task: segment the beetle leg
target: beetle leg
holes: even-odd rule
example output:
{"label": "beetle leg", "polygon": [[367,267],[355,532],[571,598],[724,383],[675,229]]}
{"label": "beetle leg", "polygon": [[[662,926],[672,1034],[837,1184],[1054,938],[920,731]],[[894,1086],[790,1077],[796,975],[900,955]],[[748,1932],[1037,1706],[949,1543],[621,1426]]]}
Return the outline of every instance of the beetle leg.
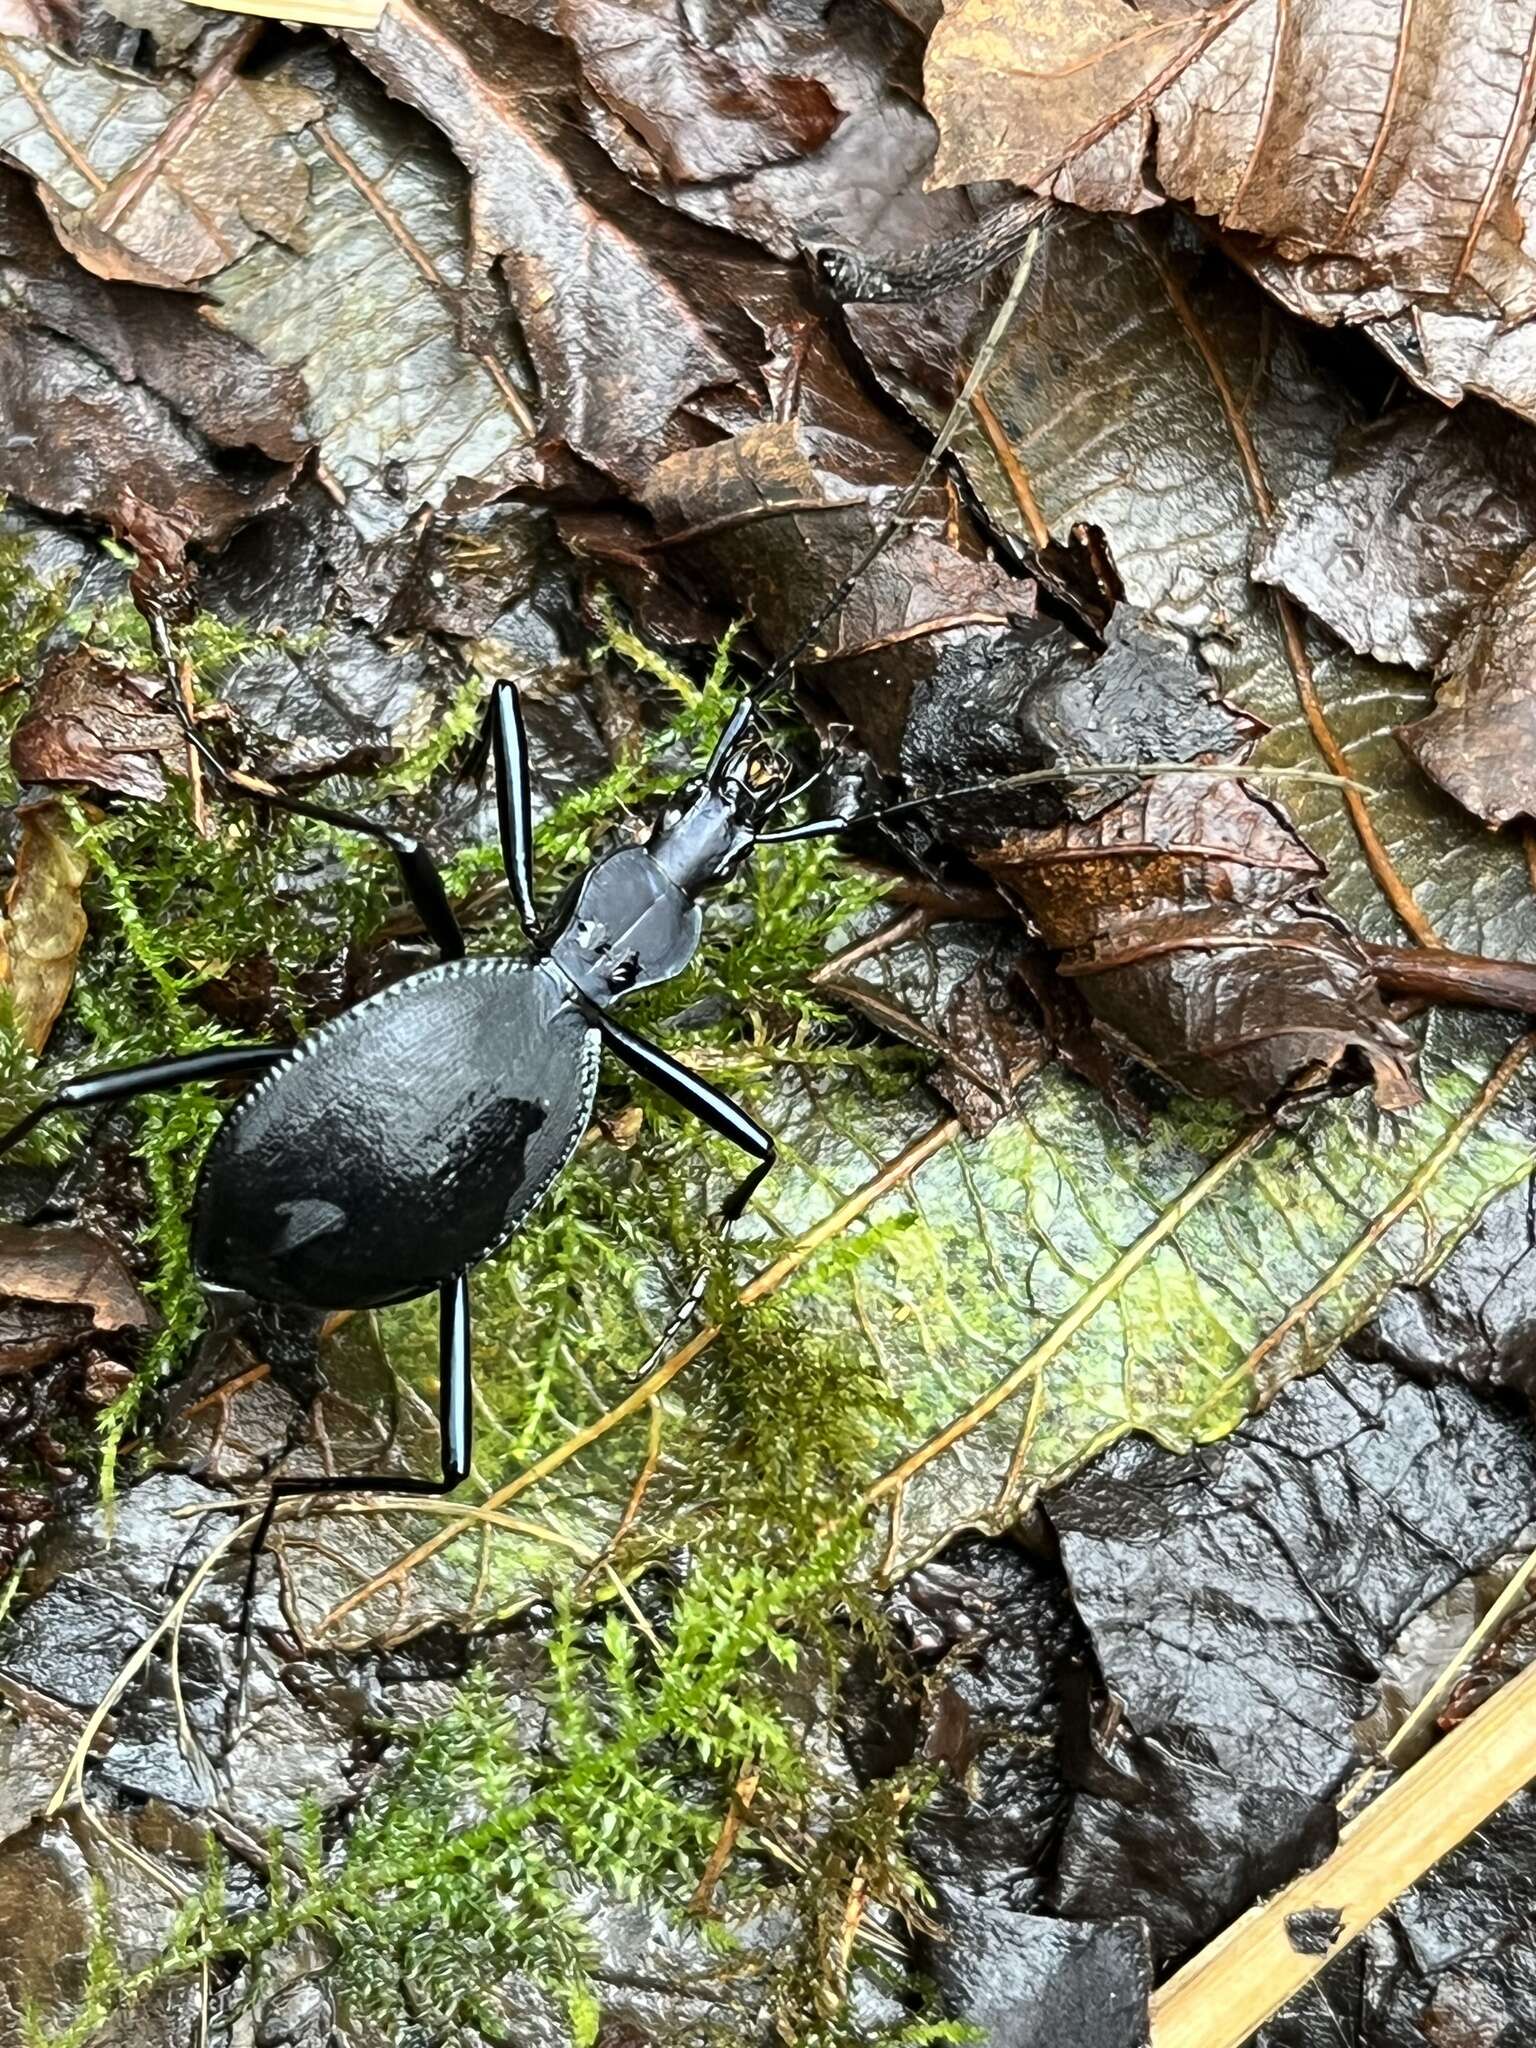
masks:
{"label": "beetle leg", "polygon": [[486,733],[495,757],[498,824],[505,871],[519,920],[527,937],[532,941],[538,937],[540,923],[533,892],[533,819],[527,736],[517,688],[504,680],[495,685],[487,708]]}
{"label": "beetle leg", "polygon": [[432,1478],[386,1474],[298,1475],[274,1481],[252,1539],[242,1596],[238,1636],[239,1670],[231,1737],[243,1710],[249,1672],[252,1608],[259,1562],[279,1503],[286,1498],[350,1493],[432,1495],[451,1493],[468,1475],[473,1444],[470,1296],[467,1273],[461,1273],[439,1289],[439,1408],[441,1476]]}
{"label": "beetle leg", "polygon": [[[776,1148],[773,1139],[740,1106],[659,1047],[594,1008],[590,1013],[608,1046],[621,1061],[754,1160],[754,1164],[737,1183],[722,1206],[719,1219],[723,1234],[729,1237],[757,1189],[775,1164]],[[650,1355],[635,1377],[643,1379],[668,1352],[678,1333],[701,1303],[711,1269],[701,1266]]]}
{"label": "beetle leg", "polygon": [[290,1047],[265,1045],[217,1048],[80,1077],[67,1083],[28,1113],[0,1139],[0,1157],[23,1140],[49,1116],[61,1110],[84,1109],[127,1101],[139,1095],[201,1081],[211,1081],[259,1072],[289,1056]]}

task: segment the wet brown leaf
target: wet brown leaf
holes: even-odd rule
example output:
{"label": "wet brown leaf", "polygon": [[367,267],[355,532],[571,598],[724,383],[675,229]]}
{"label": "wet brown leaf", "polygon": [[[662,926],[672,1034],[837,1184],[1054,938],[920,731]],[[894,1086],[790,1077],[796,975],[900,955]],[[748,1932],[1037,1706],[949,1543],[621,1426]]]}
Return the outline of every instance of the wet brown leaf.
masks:
{"label": "wet brown leaf", "polygon": [[394,96],[419,109],[442,130],[473,177],[471,216],[473,249],[481,262],[499,259],[540,384],[546,432],[623,483],[638,486],[667,446],[678,411],[694,402],[709,410],[761,359],[761,330],[743,307],[754,290],[776,290],[773,275],[752,265],[737,246],[679,218],[625,180],[571,118],[581,85],[565,47],[556,38],[463,0],[397,0],[373,35],[347,39],[360,59]]}
{"label": "wet brown leaf", "polygon": [[1122,160],[1130,178],[1124,191],[1102,193],[1098,205],[1134,205],[1140,180],[1136,162],[1150,138],[1150,103],[1240,7],[1191,8],[1158,0],[1146,7],[1116,0],[957,0],[934,32],[927,59],[927,98],[942,135],[933,177],[944,185],[999,178],[1047,191],[1060,173],[1123,122],[1133,135]]}
{"label": "wet brown leaf", "polygon": [[0,1374],[23,1371],[61,1355],[91,1331],[106,1332],[145,1328],[149,1312],[117,1253],[105,1240],[79,1225],[24,1226],[0,1225]]}
{"label": "wet brown leaf", "polygon": [[265,240],[220,274],[209,318],[302,384],[308,395],[304,424],[322,456],[331,487],[345,492],[352,522],[370,539],[395,531],[423,504],[439,505],[457,491],[477,502],[529,477],[533,421],[522,388],[528,381],[505,299],[471,241],[465,176],[439,137],[405,108],[390,105],[372,82],[327,52],[311,50],[289,61],[281,75],[325,98],[328,111],[295,141],[308,177],[308,200],[293,248]]}
{"label": "wet brown leaf", "polygon": [[1499,587],[1518,553],[1536,537],[1536,433],[1480,406],[1458,416],[1424,404],[1401,410],[1343,439],[1329,476],[1294,493],[1254,552],[1254,572],[1261,581],[1282,587],[1356,651],[1378,661],[1428,669],[1437,666],[1483,595]]}
{"label": "wet brown leaf", "polygon": [[124,528],[135,503],[147,505],[191,538],[221,540],[282,480],[260,462],[245,473],[216,459],[212,447],[257,450],[278,463],[292,463],[304,450],[302,380],[204,321],[194,303],[180,295],[94,278],[59,247],[24,178],[0,168],[0,490],[48,511],[86,514],[103,525]]}
{"label": "wet brown leaf", "polygon": [[1439,688],[1434,709],[1424,719],[1399,730],[1399,737],[1421,768],[1486,825],[1503,825],[1518,817],[1536,817],[1536,548],[1528,549],[1448,657],[1449,675]]}
{"label": "wet brown leaf", "polygon": [[86,271],[60,247],[28,182],[17,172],[0,169],[0,303],[75,344],[115,372],[124,383],[144,385],[215,444],[230,449],[253,447],[277,463],[295,462],[310,445],[302,424],[306,395],[302,375],[268,362],[258,351],[219,331],[193,298],[133,284],[105,282]]}
{"label": "wet brown leaf", "polygon": [[[1317,319],[1374,323],[1408,376],[1445,396],[1464,385],[1529,411],[1531,348],[1521,329],[1536,311],[1536,241],[1530,230],[1530,96],[1536,12],[1529,0],[1385,0],[1367,22],[1329,0],[1234,0],[1206,9],[1105,0],[1042,7],[1023,0],[957,0],[934,35],[927,64],[928,97],[944,135],[935,176],[948,184],[1002,176],[1108,210],[1143,204],[1142,143],[1149,143],[1159,185],[1240,237],[1259,276],[1289,304]],[[1119,137],[1121,181],[1075,177]],[[1437,326],[1446,319],[1459,323],[1453,339]]]}
{"label": "wet brown leaf", "polygon": [[795,72],[775,66],[773,9],[762,4],[736,10],[723,35],[702,36],[683,12],[661,0],[616,5],[610,0],[559,0],[557,25],[579,54],[586,79],[608,107],[641,137],[669,178],[699,183],[791,160],[821,146],[839,125],[842,113],[812,67],[826,49],[825,38],[803,36],[805,62]]}
{"label": "wet brown leaf", "polygon": [[0,44],[0,150],[32,176],[60,238],[85,267],[102,278],[187,287],[214,275],[265,237],[286,242],[299,223],[308,193],[308,178],[292,137],[323,111],[323,101],[299,87],[239,76],[239,67],[260,29],[254,24],[232,38],[194,84],[174,79],[151,79],[89,60],[76,61],[43,44],[16,39]]}
{"label": "wet brown leaf", "polygon": [[[807,329],[796,366],[794,414],[658,463],[642,495],[666,540],[666,562],[681,564],[728,605],[746,606],[763,645],[775,656],[797,640],[885,524],[919,467],[917,452],[876,410],[849,377],[823,330]],[[926,490],[908,527],[864,574],[804,661],[808,673],[832,664],[852,682],[867,674],[877,703],[861,735],[883,766],[895,766],[911,703],[929,670],[949,651],[1007,642],[1017,627],[1034,632],[1035,588],[985,559],[977,532],[940,483]]]}
{"label": "wet brown leaf", "polygon": [[1403,1110],[1421,1099],[1412,1075],[1412,1042],[1387,1015],[1368,956],[1311,894],[1324,871],[1279,811],[1237,782],[1161,776],[1093,820],[1011,835],[997,850],[973,855],[1024,908],[1058,958],[1058,972],[1076,981],[1108,1043],[1191,1094],[1225,1097],[1257,1111],[1295,1085],[1369,1077],[1382,1107]]}
{"label": "wet brown leaf", "polygon": [[[834,702],[881,768],[936,796],[928,814],[946,837],[1006,884],[1076,982],[1103,1038],[1187,1091],[1265,1107],[1296,1081],[1372,1079],[1384,1107],[1415,1102],[1409,1046],[1383,1009],[1370,960],[1310,895],[1325,871],[1277,810],[1232,782],[1091,780],[942,801],[944,788],[1035,769],[1145,761],[1237,759],[1261,730],[1219,701],[1214,678],[1181,636],[1120,609],[1098,654],[1019,604],[1030,584],[964,552],[965,522],[954,512],[941,528],[909,532],[884,555],[800,671]],[[771,653],[793,644],[916,467],[914,455],[811,343],[803,355],[796,416],[661,463],[646,498],[689,572],[748,604]]]}
{"label": "wet brown leaf", "polygon": [[831,959],[816,977],[818,986],[867,1017],[875,1025],[933,1055],[940,1064],[928,1082],[955,1107],[969,1133],[982,1136],[1007,1115],[1020,1085],[1044,1065],[1050,1052],[1042,1031],[1033,1023],[1012,979],[1026,946],[1016,928],[999,921],[972,922],[919,909],[903,914]]}
{"label": "wet brown leaf", "polygon": [[[1322,894],[1351,930],[1369,941],[1400,943],[1405,929],[1422,945],[1528,959],[1536,942],[1536,901],[1521,850],[1486,832],[1424,779],[1393,738],[1393,728],[1427,712],[1433,692],[1424,678],[1359,657],[1310,625],[1293,599],[1253,582],[1251,556],[1289,504],[1321,492],[1357,410],[1348,387],[1314,348],[1313,331],[1287,318],[1179,219],[1129,223],[1086,216],[1053,226],[1042,242],[1029,289],[985,390],[993,426],[962,433],[958,452],[990,517],[1010,534],[1029,537],[1025,505],[1058,533],[1085,519],[1103,528],[1131,602],[1153,623],[1191,636],[1227,699],[1270,726],[1255,756],[1265,768],[1347,771],[1362,788],[1313,783],[1264,784],[1328,868]],[[858,333],[889,389],[932,420],[991,315],[957,297],[946,309],[853,308]]]}
{"label": "wet brown leaf", "polygon": [[184,532],[204,538],[221,538],[248,517],[260,500],[259,488],[237,489],[218,471],[202,443],[143,385],[124,383],[96,359],[58,337],[0,314],[0,490],[50,512],[83,513],[109,528],[123,526],[136,500],[184,521]]}
{"label": "wet brown leaf", "polygon": [[67,999],[87,927],[79,897],[88,867],[74,842],[63,807],[55,801],[24,809],[14,879],[6,899],[6,920],[0,936],[0,982],[8,986],[13,1018],[23,1039],[33,1052],[41,1052]]}
{"label": "wet brown leaf", "polygon": [[[653,4],[643,8],[563,0],[557,22],[581,62],[588,117],[594,136],[619,168],[677,211],[751,238],[782,258],[794,258],[807,243],[829,241],[889,254],[966,228],[975,215],[967,195],[925,187],[938,139],[935,125],[920,103],[920,40],[878,7],[839,8],[833,34],[823,8],[772,0],[705,12],[697,25],[691,10]],[[825,120],[807,120],[806,111],[825,108]]]}
{"label": "wet brown leaf", "polygon": [[52,657],[31,689],[29,708],[11,738],[11,766],[20,781],[32,783],[82,783],[108,793],[151,800],[164,796],[167,786],[161,757],[178,755],[183,745],[178,721],[157,699],[159,688],[129,674],[82,646]]}

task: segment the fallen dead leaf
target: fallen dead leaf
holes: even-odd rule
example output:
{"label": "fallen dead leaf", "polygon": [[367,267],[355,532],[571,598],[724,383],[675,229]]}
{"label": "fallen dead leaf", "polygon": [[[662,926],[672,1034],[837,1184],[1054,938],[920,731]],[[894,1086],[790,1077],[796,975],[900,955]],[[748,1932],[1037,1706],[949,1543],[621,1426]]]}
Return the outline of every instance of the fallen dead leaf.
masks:
{"label": "fallen dead leaf", "polygon": [[1293,493],[1283,505],[1276,524],[1256,545],[1253,566],[1258,581],[1281,587],[1355,651],[1382,662],[1429,670],[1438,666],[1485,594],[1496,590],[1523,549],[1536,539],[1536,503],[1529,486],[1536,463],[1536,431],[1479,404],[1455,415],[1434,404],[1410,405],[1343,437],[1330,475]]}
{"label": "fallen dead leaf", "polygon": [[1190,1093],[1223,1096],[1255,1111],[1270,1106],[1290,1087],[1336,1076],[1347,1086],[1369,1076],[1382,1108],[1406,1109],[1421,1099],[1412,1071],[1413,1043],[1386,1012],[1368,955],[1313,895],[1324,869],[1279,811],[1237,782],[1160,777],[1088,822],[1014,833],[996,850],[972,855],[1028,913],[1059,961],[1057,970],[1080,987],[1100,1032],[1111,1045]]}
{"label": "fallen dead leaf", "polygon": [[710,410],[705,393],[729,391],[762,353],[761,331],[745,310],[752,289],[785,291],[779,274],[752,261],[738,244],[678,216],[623,178],[570,117],[580,80],[563,43],[504,14],[456,0],[395,0],[374,35],[349,38],[349,45],[392,95],[415,107],[441,128],[472,177],[472,251],[482,264],[499,259],[538,378],[548,430],[584,459],[636,488],[668,446],[677,413],[690,403]]}
{"label": "fallen dead leaf", "polygon": [[[290,463],[305,450],[303,380],[204,320],[189,298],[93,277],[59,247],[28,183],[13,171],[0,168],[0,490],[45,510],[120,526],[128,493],[175,523],[182,535],[220,541],[283,484],[284,474],[253,462],[247,452],[254,447],[277,463]],[[224,449],[244,452],[239,469],[218,460]]]}
{"label": "fallen dead leaf", "polygon": [[26,1370],[60,1355],[89,1333],[141,1329],[148,1325],[149,1311],[114,1247],[91,1231],[76,1224],[30,1227],[9,1223],[0,1227],[0,1374]]}
{"label": "fallen dead leaf", "polygon": [[6,899],[6,920],[3,933],[3,980],[9,987],[13,1018],[22,1037],[33,1053],[41,1053],[69,994],[87,926],[79,895],[89,867],[75,844],[63,805],[52,801],[24,809],[14,879]]}
{"label": "fallen dead leaf", "polygon": [[1492,827],[1520,817],[1536,817],[1536,546],[1527,550],[1451,652],[1434,708],[1423,720],[1399,729],[1399,738],[1420,767],[1463,806]]}
{"label": "fallen dead leaf", "polygon": [[81,646],[52,657],[30,692],[30,707],[11,737],[11,766],[20,781],[28,783],[79,783],[113,794],[156,801],[167,791],[161,756],[179,752],[183,744],[178,721],[156,699],[154,688]]}
{"label": "fallen dead leaf", "polygon": [[950,186],[1003,177],[1098,210],[1131,211],[1145,205],[1148,161],[1162,191],[1221,221],[1259,278],[1292,308],[1320,321],[1366,323],[1410,379],[1444,398],[1473,388],[1528,413],[1536,400],[1536,239],[1531,235],[1531,87],[1536,9],[1529,0],[1385,0],[1366,20],[1332,0],[1235,0],[1195,9],[1171,0],[954,0],[929,45],[927,99],[942,131],[934,181]]}
{"label": "fallen dead leaf", "polygon": [[214,275],[265,237],[287,241],[300,221],[308,194],[308,176],[291,143],[295,134],[324,111],[320,98],[298,87],[240,76],[239,68],[261,30],[255,23],[232,37],[194,84],[149,78],[90,60],[76,61],[43,43],[12,40],[0,45],[0,151],[32,175],[60,238],[85,267],[103,279],[190,286]]}

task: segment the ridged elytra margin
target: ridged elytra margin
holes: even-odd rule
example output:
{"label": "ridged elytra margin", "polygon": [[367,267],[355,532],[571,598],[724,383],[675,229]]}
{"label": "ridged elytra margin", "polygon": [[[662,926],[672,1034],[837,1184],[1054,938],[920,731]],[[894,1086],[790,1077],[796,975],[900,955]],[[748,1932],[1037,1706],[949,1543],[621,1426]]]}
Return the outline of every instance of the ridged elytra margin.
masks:
{"label": "ridged elytra margin", "polygon": [[[512,902],[530,947],[526,957],[466,956],[464,940],[437,869],[420,843],[362,815],[294,797],[232,772],[203,740],[182,693],[181,663],[166,618],[178,588],[150,556],[132,579],[189,749],[219,785],[278,809],[358,832],[388,847],[440,961],[373,995],[291,1047],[225,1047],[84,1077],[61,1087],[0,1139],[1,1157],[55,1111],[103,1106],[195,1082],[254,1077],[209,1149],[194,1198],[190,1263],[206,1288],[322,1310],[379,1306],[433,1293],[440,1301],[440,1475],[300,1475],[275,1481],[252,1540],[241,1615],[244,1644],[259,1554],[278,1503],[286,1496],[359,1492],[442,1494],[468,1476],[472,1435],[469,1272],[514,1233],[570,1157],[590,1118],[602,1046],[709,1126],[752,1162],[721,1207],[720,1227],[729,1232],[774,1162],[774,1141],[738,1104],[609,1014],[623,997],[679,976],[698,950],[704,895],[730,878],[758,846],[842,832],[853,820],[835,816],[764,829],[792,797],[786,765],[760,735],[758,697],[745,694],[733,709],[703,774],[679,788],[643,843],[613,852],[586,870],[546,931],[535,906],[528,752],[516,688],[503,681],[493,687],[477,760],[494,753],[499,837]],[[894,513],[759,687],[774,690],[906,520],[942,455],[1005,330],[1026,278],[1037,232],[941,432]],[[702,1297],[708,1269],[700,1269],[641,1373],[659,1358]],[[922,807],[920,798],[881,807],[876,817]]]}

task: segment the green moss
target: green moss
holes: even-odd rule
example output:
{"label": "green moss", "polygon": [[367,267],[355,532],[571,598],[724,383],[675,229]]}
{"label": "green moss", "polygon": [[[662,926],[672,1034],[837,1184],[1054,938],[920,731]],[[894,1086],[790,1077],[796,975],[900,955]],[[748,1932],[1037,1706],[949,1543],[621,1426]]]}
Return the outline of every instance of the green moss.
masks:
{"label": "green moss", "polygon": [[[303,638],[280,632],[260,632],[200,611],[178,633],[179,642],[203,688],[216,688],[242,658],[264,645],[285,644],[293,648],[303,647]],[[146,620],[130,595],[126,593],[104,605],[67,611],[66,620],[71,630],[105,655],[155,671],[156,661]]]}
{"label": "green moss", "polygon": [[26,533],[0,533],[0,804],[13,804],[19,789],[9,765],[9,738],[26,707],[25,692],[16,684],[34,666],[40,647],[67,614],[70,577],[66,574],[49,581],[40,578],[30,564],[32,544]]}

